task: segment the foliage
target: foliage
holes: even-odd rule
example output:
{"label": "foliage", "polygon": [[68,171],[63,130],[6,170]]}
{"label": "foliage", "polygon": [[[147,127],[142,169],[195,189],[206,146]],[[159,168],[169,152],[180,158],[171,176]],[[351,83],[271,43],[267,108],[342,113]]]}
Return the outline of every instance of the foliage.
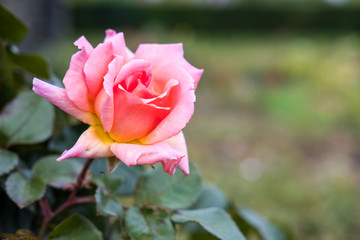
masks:
{"label": "foliage", "polygon": [[[93,164],[95,159],[89,159],[84,163],[79,160],[73,159],[60,164],[55,161],[58,151],[52,147],[55,141],[61,140],[65,145],[74,138],[64,138],[69,128],[74,128],[79,124],[64,117],[55,118],[54,108],[27,89],[25,81],[16,88],[14,68],[18,66],[37,76],[49,76],[45,62],[40,56],[19,54],[11,51],[11,43],[19,41],[19,37],[24,35],[24,25],[1,6],[0,11],[1,21],[5,20],[8,25],[14,28],[1,28],[1,57],[6,60],[8,65],[0,69],[2,83],[0,91],[11,93],[1,100],[4,107],[0,115],[1,146],[0,153],[0,173],[2,186],[7,195],[5,202],[13,201],[21,209],[7,208],[5,203],[0,206],[1,215],[10,218],[27,210],[30,229],[20,229],[20,224],[15,221],[15,225],[0,226],[0,237],[10,239],[29,239],[38,240],[46,237],[51,240],[72,239],[174,239],[178,225],[191,221],[198,223],[210,233],[221,239],[245,239],[241,225],[235,222],[227,200],[220,190],[215,187],[203,184],[198,168],[194,164],[190,165],[190,176],[185,176],[179,171],[173,176],[164,173],[159,165],[149,169],[138,167],[129,168],[121,164],[118,159],[109,159],[107,173],[99,169],[99,165]],[[242,217],[243,221],[257,229],[264,235],[263,229],[277,229],[257,215],[243,216],[241,210],[237,217]],[[187,234],[196,234],[199,229],[194,229]],[[106,165],[106,161],[101,159],[101,165]],[[132,202],[128,201],[130,195]]]}

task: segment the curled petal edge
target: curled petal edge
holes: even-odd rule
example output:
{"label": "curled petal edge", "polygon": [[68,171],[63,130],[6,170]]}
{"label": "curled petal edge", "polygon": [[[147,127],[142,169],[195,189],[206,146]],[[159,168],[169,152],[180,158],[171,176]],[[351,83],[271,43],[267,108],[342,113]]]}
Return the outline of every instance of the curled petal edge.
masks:
{"label": "curled petal edge", "polygon": [[139,165],[152,165],[156,163],[161,162],[165,171],[171,175],[175,173],[176,168],[181,160],[185,157],[185,155],[171,147],[168,143],[164,142],[160,142],[152,145],[144,145],[125,143],[111,143],[111,150],[115,155],[118,158],[122,161],[128,166]]}

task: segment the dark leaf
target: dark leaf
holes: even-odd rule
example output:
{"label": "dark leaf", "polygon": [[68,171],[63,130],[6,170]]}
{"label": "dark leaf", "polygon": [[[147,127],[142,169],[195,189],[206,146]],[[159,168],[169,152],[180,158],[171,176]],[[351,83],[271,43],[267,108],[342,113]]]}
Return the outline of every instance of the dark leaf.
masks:
{"label": "dark leaf", "polygon": [[141,175],[139,179],[135,193],[135,201],[138,206],[149,205],[158,205],[167,207],[173,209],[177,209],[186,208],[193,204],[197,199],[200,193],[201,185],[201,177],[197,168],[192,163],[190,166],[190,176],[185,176],[182,172],[178,171],[172,176],[164,172],[162,168],[158,167],[154,170],[150,170]]}
{"label": "dark leaf", "polygon": [[80,215],[76,214],[69,217],[62,222],[57,226],[54,229],[49,235],[49,240],[77,240],[81,239],[92,240],[101,240],[102,236],[101,232],[87,219]]}
{"label": "dark leaf", "polygon": [[245,223],[249,225],[250,228],[257,232],[258,235],[264,240],[285,240],[286,238],[284,234],[274,225],[258,214],[254,212],[249,209],[244,208],[240,208],[238,209],[237,210],[237,214]]}
{"label": "dark leaf", "polygon": [[241,240],[245,240],[245,238],[229,215],[223,209],[215,208],[204,208],[206,209],[190,210],[181,210],[176,214],[172,216],[172,220],[177,223],[184,223],[190,221],[195,222],[199,224],[203,227],[209,232],[215,236],[223,240],[235,240],[233,239]]}
{"label": "dark leaf", "polygon": [[111,195],[117,195],[119,189],[122,183],[122,178],[116,175],[111,174],[109,175],[105,174],[101,174],[94,177],[93,177],[92,181],[96,183],[96,185],[103,187],[105,191],[106,191]]}
{"label": "dark leaf", "polygon": [[0,149],[0,176],[8,173],[18,164],[19,160],[18,156],[14,153],[3,149]]}
{"label": "dark leaf", "polygon": [[216,186],[211,184],[206,184],[202,186],[202,187],[200,196],[196,202],[192,207],[191,205],[191,209],[196,209],[214,207],[225,209],[227,205],[227,200],[225,196],[221,190]]}
{"label": "dark leaf", "polygon": [[121,216],[123,210],[121,204],[117,201],[115,197],[112,196],[101,186],[97,188],[95,196],[97,205],[97,212],[102,215],[107,216]]}
{"label": "dark leaf", "polygon": [[35,201],[39,199],[43,196],[45,192],[46,186],[42,179],[37,176],[32,175],[31,171],[25,169],[24,171],[12,173],[6,180],[6,191],[10,198],[21,208],[23,208],[31,204]]}
{"label": "dark leaf", "polygon": [[16,17],[10,12],[6,9],[0,4],[0,22],[3,24],[0,24],[0,37],[10,41],[13,42],[17,42],[21,41],[24,37],[27,31],[27,27]]}
{"label": "dark leaf", "polygon": [[125,214],[125,229],[128,234],[132,240],[154,240],[152,239],[161,240],[170,240],[175,238],[175,230],[170,220],[169,214],[164,211],[159,209],[155,210],[150,209],[146,209],[142,211],[136,207],[130,207]]}
{"label": "dark leaf", "polygon": [[18,54],[10,53],[9,55],[14,65],[22,68],[28,71],[34,75],[39,78],[49,78],[50,76],[48,66],[46,60],[42,57],[38,55],[32,54]]}
{"label": "dark leaf", "polygon": [[6,106],[4,110],[0,115],[0,129],[8,138],[7,146],[17,144],[31,144],[40,142],[49,138],[52,132],[54,121],[54,110],[52,105],[45,99],[29,91],[27,91],[22,93]]}
{"label": "dark leaf", "polygon": [[68,184],[76,183],[77,178],[81,170],[83,165],[79,162],[73,159],[65,160],[67,161],[57,162],[56,160],[59,155],[50,155],[41,158],[34,164],[33,169],[33,173],[38,176],[47,184],[56,188],[64,189],[70,185]]}

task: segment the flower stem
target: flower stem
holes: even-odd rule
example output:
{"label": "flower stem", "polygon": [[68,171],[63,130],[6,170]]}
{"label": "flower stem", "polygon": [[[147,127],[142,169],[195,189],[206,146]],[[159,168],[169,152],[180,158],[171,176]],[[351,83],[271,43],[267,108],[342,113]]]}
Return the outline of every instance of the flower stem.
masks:
{"label": "flower stem", "polygon": [[45,197],[41,198],[39,202],[44,218],[41,226],[39,232],[39,238],[43,238],[44,235],[48,226],[48,225],[52,219],[65,209],[73,205],[89,202],[95,202],[95,200],[94,196],[76,197],[76,195],[78,191],[81,187],[85,179],[87,171],[94,159],[90,158],[85,162],[85,163],[78,177],[75,185],[74,188],[70,194],[66,201],[53,211],[51,210],[48,202],[46,198]]}

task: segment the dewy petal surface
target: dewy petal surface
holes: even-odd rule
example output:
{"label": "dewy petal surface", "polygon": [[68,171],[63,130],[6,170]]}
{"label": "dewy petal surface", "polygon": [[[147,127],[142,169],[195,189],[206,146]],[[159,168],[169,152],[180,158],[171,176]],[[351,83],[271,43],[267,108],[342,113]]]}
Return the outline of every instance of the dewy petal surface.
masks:
{"label": "dewy petal surface", "polygon": [[33,81],[33,91],[39,95],[44,97],[52,103],[64,111],[81,121],[90,125],[95,125],[99,123],[98,119],[93,113],[84,111],[80,109],[69,99],[65,89],[52,85],[38,79],[34,78]]}
{"label": "dewy petal surface", "polygon": [[128,166],[137,165],[152,165],[156,163],[160,162],[164,165],[164,170],[171,175],[173,175],[178,164],[185,155],[181,153],[172,148],[170,145],[164,142],[148,145],[142,145],[126,143],[115,143],[111,144],[111,149],[114,154],[122,161]]}
{"label": "dewy petal surface", "polygon": [[100,125],[96,126],[91,126],[81,135],[76,143],[70,150],[66,150],[56,161],[61,161],[68,158],[76,158],[74,157],[83,158],[100,158],[113,156],[114,154],[111,152],[110,147],[113,141],[104,131],[102,127]]}

